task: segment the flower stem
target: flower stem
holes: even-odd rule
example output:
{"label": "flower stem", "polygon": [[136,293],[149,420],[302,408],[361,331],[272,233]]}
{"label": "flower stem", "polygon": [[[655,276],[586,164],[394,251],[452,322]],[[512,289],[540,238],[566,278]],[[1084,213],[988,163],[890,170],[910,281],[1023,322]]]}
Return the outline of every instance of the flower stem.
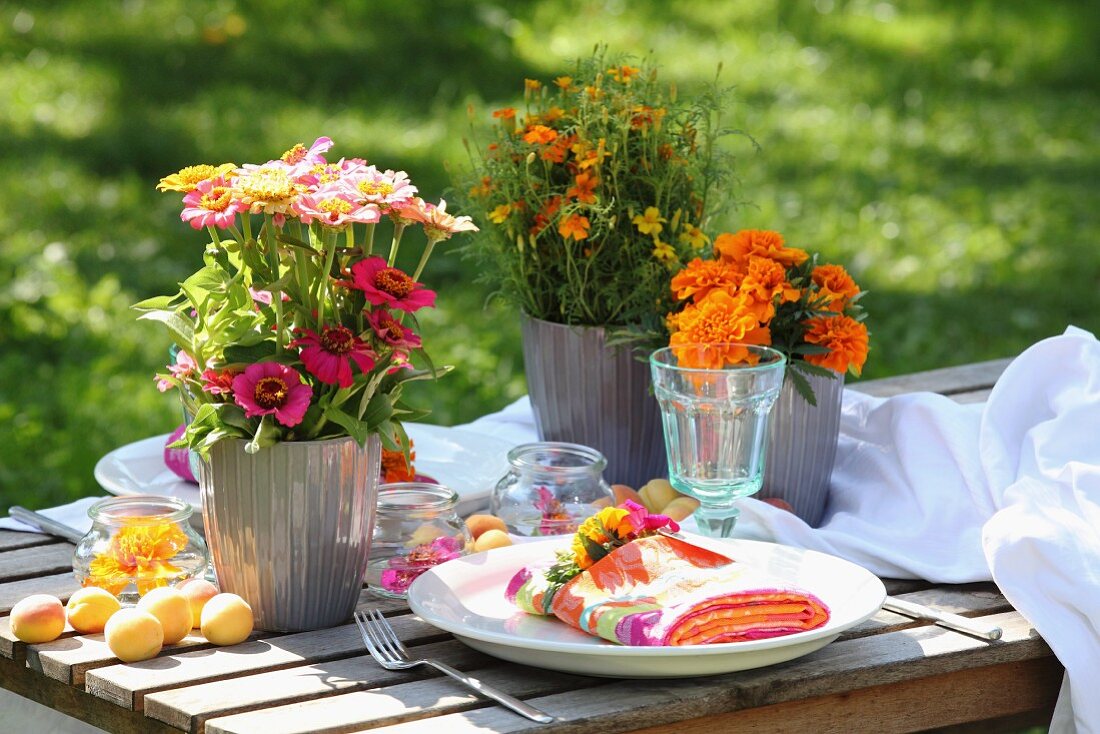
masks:
{"label": "flower stem", "polygon": [[393,237],[388,259],[388,266],[393,267],[397,256],[403,232],[406,226],[401,220],[396,220],[394,227]]}
{"label": "flower stem", "polygon": [[365,225],[366,229],[365,242],[365,253],[367,257],[371,256],[373,253],[374,240],[376,224],[370,223]]}
{"label": "flower stem", "polygon": [[[280,277],[280,258],[277,244],[273,230],[274,225],[270,215],[265,215],[265,222],[262,228],[261,233],[272,271],[273,282],[278,281]],[[272,296],[272,303],[276,316],[276,354],[282,354],[284,348],[282,292],[269,291]]]}
{"label": "flower stem", "polygon": [[318,301],[317,309],[318,315],[318,327],[320,328],[324,321],[324,317],[326,297],[330,294],[331,282],[331,271],[335,256],[336,246],[335,239],[327,236],[322,236],[322,246],[325,253],[325,262],[324,269],[319,280],[317,297]]}
{"label": "flower stem", "polygon": [[415,271],[412,277],[413,281],[418,281],[419,277],[423,270],[437,242],[440,241],[440,238],[429,238]]}

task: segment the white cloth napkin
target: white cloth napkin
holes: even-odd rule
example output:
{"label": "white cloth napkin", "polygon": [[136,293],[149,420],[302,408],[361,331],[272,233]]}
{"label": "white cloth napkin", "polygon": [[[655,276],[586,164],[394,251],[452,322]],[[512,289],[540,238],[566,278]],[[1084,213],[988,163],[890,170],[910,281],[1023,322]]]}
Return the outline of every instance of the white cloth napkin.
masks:
{"label": "white cloth napkin", "polygon": [[[52,508],[36,510],[38,512],[54,520],[74,528],[84,534],[91,529],[92,523],[87,510],[97,501],[103,498],[102,495],[82,498],[68,504]],[[0,529],[14,530],[28,532],[40,532],[37,528],[23,523],[13,518],[0,518]]]}

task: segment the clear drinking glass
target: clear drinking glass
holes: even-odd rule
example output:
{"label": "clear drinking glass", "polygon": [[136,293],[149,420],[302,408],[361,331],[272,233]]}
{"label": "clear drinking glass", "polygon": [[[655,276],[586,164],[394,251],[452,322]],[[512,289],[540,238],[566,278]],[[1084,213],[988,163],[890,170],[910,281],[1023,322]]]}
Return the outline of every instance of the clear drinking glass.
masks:
{"label": "clear drinking glass", "polygon": [[608,504],[614,504],[614,493],[601,474],[608,463],[602,453],[590,447],[562,442],[541,442],[520,445],[509,451],[508,458],[511,468],[495,487],[491,495],[490,512],[504,520],[510,533],[522,536],[540,536],[570,534],[586,519]]}
{"label": "clear drinking glass", "polygon": [[[763,482],[768,415],[782,388],[786,359],[783,354],[771,348],[752,345],[689,345],[660,349],[651,355],[650,361],[656,397],[661,408],[671,485],[701,502],[694,515],[701,533],[714,537],[730,537],[739,514],[735,501],[758,491]],[[731,361],[727,356],[745,361]]]}

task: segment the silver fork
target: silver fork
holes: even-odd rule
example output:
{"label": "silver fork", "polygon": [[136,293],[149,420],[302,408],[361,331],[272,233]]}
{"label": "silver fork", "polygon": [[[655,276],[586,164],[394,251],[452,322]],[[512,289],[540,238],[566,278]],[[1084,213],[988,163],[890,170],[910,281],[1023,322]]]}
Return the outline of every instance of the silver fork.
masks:
{"label": "silver fork", "polygon": [[539,723],[550,723],[554,721],[553,717],[503,692],[493,688],[439,661],[428,659],[412,659],[390,624],[376,608],[367,612],[355,611],[354,617],[364,642],[373,658],[386,670],[402,670],[421,665],[428,665],[462,683],[474,691],[492,699],[521,715]]}

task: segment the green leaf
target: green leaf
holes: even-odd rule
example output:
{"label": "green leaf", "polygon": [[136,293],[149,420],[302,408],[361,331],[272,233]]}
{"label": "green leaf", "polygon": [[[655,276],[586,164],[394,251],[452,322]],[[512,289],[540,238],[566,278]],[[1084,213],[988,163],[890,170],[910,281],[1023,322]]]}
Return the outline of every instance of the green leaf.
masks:
{"label": "green leaf", "polygon": [[276,238],[279,243],[305,250],[314,255],[321,255],[314,247],[299,239],[284,233],[276,235]]}
{"label": "green leaf", "polygon": [[372,429],[376,428],[382,423],[389,420],[393,414],[394,410],[393,399],[391,395],[383,391],[376,391],[371,397],[361,414],[360,419]]}
{"label": "green leaf", "polygon": [[192,323],[175,311],[157,310],[143,313],[137,318],[158,321],[166,325],[171,336],[177,345],[189,352],[193,352],[194,339],[195,335]]}
{"label": "green leaf", "polygon": [[786,376],[791,380],[797,392],[812,406],[816,407],[817,403],[811,385],[798,369],[789,369]]}
{"label": "green leaf", "polygon": [[330,420],[346,430],[349,436],[355,439],[360,445],[364,445],[371,434],[370,428],[366,422],[359,420],[338,408],[330,407],[325,413],[326,417]]}
{"label": "green leaf", "polygon": [[138,311],[173,311],[173,303],[182,295],[178,291],[175,295],[169,296],[157,296],[144,300],[132,305],[131,308]]}
{"label": "green leaf", "polygon": [[238,365],[242,364],[247,365],[258,362],[272,355],[274,351],[273,344],[262,342],[254,345],[234,345],[226,347],[223,353],[224,359],[227,365]]}

